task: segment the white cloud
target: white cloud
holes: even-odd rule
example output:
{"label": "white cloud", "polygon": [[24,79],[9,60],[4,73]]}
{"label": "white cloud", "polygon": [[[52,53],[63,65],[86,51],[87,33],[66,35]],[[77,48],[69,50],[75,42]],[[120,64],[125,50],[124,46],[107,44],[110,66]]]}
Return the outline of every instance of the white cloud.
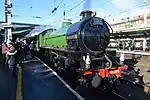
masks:
{"label": "white cloud", "polygon": [[122,10],[129,9],[133,8],[136,4],[136,0],[112,0],[112,3],[116,5],[118,8]]}
{"label": "white cloud", "polygon": [[112,3],[116,4],[122,0],[112,0]]}
{"label": "white cloud", "polygon": [[[125,13],[121,13],[117,12],[119,13],[113,16],[110,16],[115,18],[115,19],[114,23],[122,21],[120,20],[123,19],[128,20],[125,18],[130,17],[130,19],[133,19],[133,17],[144,14],[144,7],[137,8],[135,7],[139,7],[137,6],[141,4],[136,5],[138,4],[137,3],[136,0],[112,0],[112,2],[118,9],[123,11]],[[148,8],[147,13],[150,13],[150,9],[149,10]],[[108,18],[106,19],[111,19],[111,21],[109,20],[111,22],[112,22],[112,18]],[[113,14],[114,13],[110,14],[113,15]],[[137,9],[134,9],[135,8]]]}
{"label": "white cloud", "polygon": [[101,11],[102,12],[96,12],[96,16],[99,17],[103,17],[107,14],[106,13]]}

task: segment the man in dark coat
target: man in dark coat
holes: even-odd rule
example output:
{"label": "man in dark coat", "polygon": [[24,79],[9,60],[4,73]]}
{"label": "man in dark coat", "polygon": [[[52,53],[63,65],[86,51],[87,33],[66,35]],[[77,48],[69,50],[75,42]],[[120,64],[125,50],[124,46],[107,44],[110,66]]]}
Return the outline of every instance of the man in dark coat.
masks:
{"label": "man in dark coat", "polygon": [[18,63],[20,67],[20,65],[22,60],[23,60],[22,53],[22,45],[20,39],[21,38],[17,38],[15,43],[14,44],[15,49],[17,50],[16,59],[17,65]]}

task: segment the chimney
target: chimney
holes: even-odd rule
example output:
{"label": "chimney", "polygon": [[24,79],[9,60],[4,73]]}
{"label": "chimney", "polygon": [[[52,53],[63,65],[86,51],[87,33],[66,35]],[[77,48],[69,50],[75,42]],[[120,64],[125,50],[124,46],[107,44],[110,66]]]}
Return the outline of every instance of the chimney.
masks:
{"label": "chimney", "polygon": [[85,10],[81,12],[80,16],[82,16],[82,19],[88,18],[92,16],[93,12],[89,10]]}

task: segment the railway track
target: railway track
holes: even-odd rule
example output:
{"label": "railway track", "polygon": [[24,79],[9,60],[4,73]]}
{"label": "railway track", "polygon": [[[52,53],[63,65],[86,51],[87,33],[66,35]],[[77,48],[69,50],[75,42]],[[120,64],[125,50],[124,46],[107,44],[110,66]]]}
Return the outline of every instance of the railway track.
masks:
{"label": "railway track", "polygon": [[[133,82],[128,80],[124,80],[119,87],[119,92],[110,91],[104,90],[103,91],[92,89],[80,89],[76,91],[84,98],[86,99],[84,100],[98,100],[102,99],[107,100],[112,100],[110,99],[115,100],[150,100],[150,96],[148,92],[149,92],[149,87],[143,86],[139,84],[137,84]],[[59,75],[60,76],[74,89],[75,89],[75,88],[73,84],[73,82],[70,82],[68,76],[67,78],[65,77],[69,75],[67,75],[63,72],[58,72],[60,71],[55,70]],[[52,68],[54,68],[53,65],[52,66],[50,62],[44,62],[46,63]],[[132,63],[128,65],[130,65],[135,64],[131,62],[129,63]]]}
{"label": "railway track", "polygon": [[[119,87],[119,92],[112,91],[106,90],[90,89],[86,88],[88,89],[79,88],[81,89],[75,90],[86,100],[98,100],[102,99],[107,100],[113,99],[111,100],[150,100],[150,95],[148,94],[149,90],[148,90],[149,88],[145,86],[138,84],[135,83],[131,81],[127,80],[122,80],[121,85]],[[67,74],[66,76],[63,72],[60,72],[56,71],[60,77],[61,76],[73,89],[75,89],[73,84],[66,78]],[[49,68],[53,68],[53,66],[49,64],[47,64],[51,67]]]}
{"label": "railway track", "polygon": [[122,82],[120,86],[119,85],[119,90],[118,92],[106,90],[99,91],[94,89],[95,90],[90,89],[92,90],[87,90],[87,88],[84,92],[80,91],[79,94],[81,94],[82,97],[86,98],[86,100],[100,100],[100,99],[104,100],[102,99],[107,100],[112,100],[110,99],[115,100],[150,100],[150,93],[149,95],[150,91],[149,92],[150,88],[139,84],[137,84],[131,81],[127,80],[122,80]]}

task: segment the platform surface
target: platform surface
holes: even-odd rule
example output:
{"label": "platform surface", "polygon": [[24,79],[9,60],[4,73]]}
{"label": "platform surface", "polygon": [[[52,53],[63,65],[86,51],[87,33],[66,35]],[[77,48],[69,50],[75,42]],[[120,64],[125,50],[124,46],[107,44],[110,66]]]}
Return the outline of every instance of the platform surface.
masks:
{"label": "platform surface", "polygon": [[74,93],[74,91],[70,91],[66,86],[67,84],[62,83],[59,79],[60,78],[56,77],[56,73],[54,72],[41,62],[40,61],[36,59],[37,60],[33,60],[25,62],[22,65],[22,74],[23,72],[22,81],[22,94],[23,100],[77,100],[81,99],[82,100],[78,94]]}
{"label": "platform surface", "polygon": [[16,95],[16,88],[17,78],[11,76],[11,74],[6,66],[3,65],[5,64],[0,64],[0,100],[15,100],[16,98],[15,99]]}

